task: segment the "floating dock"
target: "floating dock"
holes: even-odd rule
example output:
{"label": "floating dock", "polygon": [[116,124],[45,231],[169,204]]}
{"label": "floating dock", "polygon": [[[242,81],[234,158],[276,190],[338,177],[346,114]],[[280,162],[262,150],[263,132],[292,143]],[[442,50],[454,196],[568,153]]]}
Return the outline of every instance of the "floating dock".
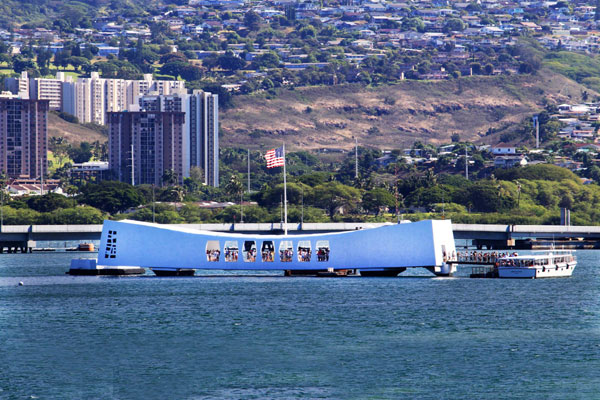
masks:
{"label": "floating dock", "polygon": [[98,275],[111,276],[136,275],[145,274],[145,269],[140,267],[126,266],[101,266],[97,265],[97,260],[89,258],[85,259],[80,258],[71,260],[71,267],[67,273],[69,275],[92,276]]}

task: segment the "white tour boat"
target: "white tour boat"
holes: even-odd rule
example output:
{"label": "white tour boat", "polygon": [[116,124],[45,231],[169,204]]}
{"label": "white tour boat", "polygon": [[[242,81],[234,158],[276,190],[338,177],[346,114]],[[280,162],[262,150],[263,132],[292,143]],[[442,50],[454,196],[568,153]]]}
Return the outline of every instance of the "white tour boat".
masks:
{"label": "white tour boat", "polygon": [[540,278],[568,277],[572,275],[574,269],[577,263],[575,255],[570,251],[553,251],[541,253],[534,253],[527,255],[517,255],[504,257],[499,259],[497,269],[499,278],[527,278],[531,279]]}

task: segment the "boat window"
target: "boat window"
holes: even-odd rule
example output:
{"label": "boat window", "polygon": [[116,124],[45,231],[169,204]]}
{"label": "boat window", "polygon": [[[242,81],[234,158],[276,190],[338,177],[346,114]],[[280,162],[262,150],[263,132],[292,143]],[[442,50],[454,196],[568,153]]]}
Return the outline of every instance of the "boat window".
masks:
{"label": "boat window", "polygon": [[206,249],[207,261],[212,262],[218,262],[220,258],[220,245],[219,241],[212,240],[208,240],[206,245]]}
{"label": "boat window", "polygon": [[279,250],[280,258],[281,262],[290,262],[292,261],[293,251],[292,242],[290,241],[281,241],[280,243]]}
{"label": "boat window", "polygon": [[275,250],[273,241],[263,241],[261,248],[262,261],[265,262],[273,262],[274,260],[274,252]]}
{"label": "boat window", "polygon": [[310,262],[311,258],[311,245],[310,241],[299,241],[298,246],[298,261],[303,262]]}
{"label": "boat window", "polygon": [[238,260],[239,253],[238,242],[236,241],[227,241],[226,240],[224,249],[225,257],[225,262],[237,262]]}
{"label": "boat window", "polygon": [[257,251],[256,242],[254,241],[245,241],[244,244],[243,253],[243,257],[245,262],[255,262],[256,260]]}
{"label": "boat window", "polygon": [[329,261],[329,256],[330,250],[329,241],[327,240],[316,241],[317,257],[317,261],[320,262],[325,262]]}

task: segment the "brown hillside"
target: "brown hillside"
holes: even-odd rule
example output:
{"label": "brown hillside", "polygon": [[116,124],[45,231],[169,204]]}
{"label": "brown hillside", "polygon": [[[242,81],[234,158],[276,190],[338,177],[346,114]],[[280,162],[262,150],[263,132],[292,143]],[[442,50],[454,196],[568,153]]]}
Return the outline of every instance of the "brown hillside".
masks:
{"label": "brown hillside", "polygon": [[276,98],[268,99],[260,95],[235,97],[235,107],[221,113],[220,122],[223,132],[221,146],[246,146],[254,148],[263,148],[284,142],[292,148],[350,148],[353,144],[353,135],[364,145],[381,148],[400,148],[411,144],[416,140],[438,144],[448,142],[453,133],[459,133],[462,140],[495,143],[498,138],[484,135],[490,127],[505,130],[514,128],[515,124],[541,110],[544,98],[556,103],[581,101],[581,94],[586,88],[563,76],[545,70],[533,76],[468,77],[456,80],[432,82],[422,81],[405,81],[398,85],[366,88],[355,85],[302,88],[281,91]]}
{"label": "brown hillside", "polygon": [[84,141],[91,143],[95,141],[99,141],[102,143],[108,140],[106,136],[103,135],[99,132],[81,125],[70,123],[62,119],[53,113],[48,113],[48,137],[64,137],[70,144],[78,144]]}

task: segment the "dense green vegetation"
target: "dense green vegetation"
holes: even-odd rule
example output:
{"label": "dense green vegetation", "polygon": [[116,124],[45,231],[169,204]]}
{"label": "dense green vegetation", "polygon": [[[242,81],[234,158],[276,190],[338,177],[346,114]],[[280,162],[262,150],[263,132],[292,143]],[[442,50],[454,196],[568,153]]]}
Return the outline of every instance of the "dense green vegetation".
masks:
{"label": "dense green vegetation", "polygon": [[[581,178],[566,169],[546,164],[542,164],[507,170],[495,170],[485,166],[482,154],[476,152],[470,156],[476,161],[471,169],[471,181],[458,174],[465,164],[448,165],[440,156],[438,165],[420,171],[399,159],[385,166],[376,161],[381,153],[375,150],[359,149],[359,179],[354,178],[354,157],[330,158],[305,152],[289,153],[288,197],[290,222],[359,221],[394,221],[399,218],[415,220],[426,218],[451,218],[454,222],[477,223],[533,224],[558,224],[561,206],[572,210],[572,223],[580,225],[600,225],[600,187],[596,184],[583,184]],[[253,192],[247,193],[245,151],[229,149],[223,154],[228,166],[221,171],[227,178],[221,189],[201,185],[201,173],[195,170],[182,186],[153,187],[149,185],[132,186],[125,183],[107,181],[84,183],[80,186],[66,186],[72,198],[49,193],[43,196],[9,198],[5,195],[3,211],[4,224],[51,224],[100,223],[104,218],[131,219],[169,223],[239,222],[242,218],[246,222],[281,222],[283,190],[281,168],[267,169],[258,153],[254,153],[251,181]],[[217,207],[203,207],[199,202],[206,201],[228,202],[236,204]],[[241,209],[239,203],[242,198],[245,203]]]}
{"label": "dense green vegetation", "polygon": [[[269,123],[268,129],[245,115],[253,131],[238,127],[222,136],[239,134],[263,146],[268,136],[279,141],[280,134],[295,135],[272,124],[279,119],[259,108],[263,99],[266,107],[298,118],[284,122],[289,126],[313,126],[317,135],[333,130],[346,134],[357,125],[369,145],[384,147],[384,137],[401,149],[408,139],[442,140],[424,121],[443,116],[445,121],[457,121],[461,131],[452,133],[453,128],[444,123],[443,129],[457,143],[465,132],[480,139],[499,132],[497,141],[528,144],[534,136],[530,115],[543,103],[546,111],[539,113],[542,144],[583,163],[585,176],[600,182],[600,167],[571,143],[556,139],[562,123],[551,118],[558,97],[586,100],[595,95],[566,79],[557,84],[546,67],[594,89],[600,89],[599,64],[597,57],[544,49],[525,32],[509,44],[492,47],[467,46],[468,58],[453,58],[454,44],[412,52],[393,47],[381,48],[358,63],[350,62],[344,54],[364,55],[366,50],[355,44],[361,33],[324,24],[318,19],[297,19],[292,7],[282,15],[265,20],[253,10],[198,13],[181,19],[186,25],[198,25],[210,19],[218,23],[240,17],[244,28],[197,33],[187,36],[173,31],[161,18],[188,1],[92,0],[54,2],[49,0],[5,1],[0,4],[0,27],[49,28],[59,37],[67,37],[92,27],[92,22],[110,22],[127,27],[149,27],[151,35],[145,40],[122,36],[111,37],[106,43],[119,49],[119,56],[98,57],[98,50],[85,35],[82,42],[66,41],[63,49],[54,54],[34,40],[24,42],[20,55],[10,55],[7,43],[0,43],[0,62],[11,75],[27,70],[31,77],[48,76],[59,70],[85,76],[97,70],[104,77],[137,79],[147,72],[166,79],[184,79],[189,89],[201,88],[218,94],[223,109],[243,103],[232,99],[234,95],[244,95]],[[340,220],[396,220],[401,213],[405,218],[446,217],[465,222],[557,223],[560,207],[571,208],[573,221],[580,224],[600,224],[597,207],[600,196],[597,185],[583,185],[577,175],[546,164],[514,170],[493,170],[488,153],[475,151],[470,144],[459,143],[452,154],[438,154],[434,146],[416,142],[413,151],[425,151],[426,167],[409,165],[396,149],[389,160],[380,163],[381,151],[361,149],[356,179],[352,155],[333,156],[300,151],[288,155],[290,222]],[[53,177],[61,180],[69,198],[59,198],[54,195],[5,199],[4,223],[97,223],[104,218],[130,218],[161,222],[232,222],[242,220],[251,222],[280,220],[283,185],[279,169],[267,170],[260,152],[252,152],[252,192],[246,193],[246,150],[222,149],[221,189],[203,186],[200,171],[194,171],[182,186],[157,188],[114,182],[75,182],[67,174],[68,163],[106,158],[106,145],[92,140],[74,145],[55,138],[48,143],[53,155]],[[327,64],[294,71],[284,68],[277,51],[254,52],[271,42],[284,43],[296,52],[288,62]],[[314,100],[327,94],[345,98],[358,91],[378,93],[374,97],[352,99],[353,104],[337,102],[328,115]],[[424,32],[426,28],[422,18],[408,16],[402,20],[385,22],[388,28]],[[253,205],[204,208],[195,203],[208,200],[237,203],[242,199]],[[443,32],[462,31],[467,27],[460,19],[448,18],[441,27]],[[470,181],[460,177],[467,160],[461,155],[467,145],[472,163]],[[229,93],[221,84],[239,84],[239,91]],[[478,112],[485,125],[469,125]],[[511,127],[500,127],[503,117],[512,116]],[[286,98],[300,109],[274,102]],[[482,91],[490,92],[493,102],[482,101]],[[312,86],[316,96],[310,99],[304,86]],[[441,71],[446,82],[431,81]],[[394,115],[410,120],[407,129]],[[212,52],[200,61],[198,51]],[[64,114],[59,117],[73,123],[78,121]],[[413,106],[421,100],[430,108]],[[305,134],[305,142],[318,139]]]}
{"label": "dense green vegetation", "polygon": [[595,91],[600,91],[600,79],[597,74],[600,70],[600,59],[597,55],[595,56],[564,51],[558,51],[556,52],[549,52],[545,54],[543,64],[547,67],[578,82]]}
{"label": "dense green vegetation", "polygon": [[[147,15],[146,9],[149,5],[160,3],[156,1],[126,0],[63,0],[59,2],[48,0],[3,0],[0,4],[0,27],[9,27],[16,23],[25,23],[24,27],[33,26],[33,27],[54,26],[73,29],[78,27],[87,28],[92,27],[92,19],[100,15],[105,15],[109,12],[126,17],[133,17]],[[167,3],[178,3],[175,0]]]}

